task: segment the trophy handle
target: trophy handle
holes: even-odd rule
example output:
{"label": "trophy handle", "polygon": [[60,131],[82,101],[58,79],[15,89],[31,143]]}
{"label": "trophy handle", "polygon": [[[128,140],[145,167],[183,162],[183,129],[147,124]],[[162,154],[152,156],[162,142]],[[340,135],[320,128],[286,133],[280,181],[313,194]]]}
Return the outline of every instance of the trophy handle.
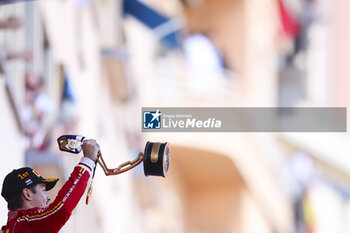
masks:
{"label": "trophy handle", "polygon": [[138,155],[136,159],[132,161],[128,161],[121,164],[116,168],[112,169],[109,169],[106,164],[102,156],[102,154],[99,150],[98,154],[98,158],[97,161],[102,168],[106,176],[115,175],[123,173],[135,167],[140,164],[143,160],[144,159],[144,155],[141,151]]}

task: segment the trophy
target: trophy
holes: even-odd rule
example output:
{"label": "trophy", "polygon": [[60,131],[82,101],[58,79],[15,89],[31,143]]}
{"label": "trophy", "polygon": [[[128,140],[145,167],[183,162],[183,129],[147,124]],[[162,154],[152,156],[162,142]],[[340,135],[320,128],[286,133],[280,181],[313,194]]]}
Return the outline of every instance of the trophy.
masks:
{"label": "trophy", "polygon": [[[99,150],[96,163],[98,163],[102,168],[106,176],[117,175],[125,172],[135,167],[143,161],[143,168],[145,176],[160,176],[165,177],[167,176],[170,164],[170,158],[171,152],[169,143],[149,142],[149,140],[146,144],[143,154],[141,151],[138,155],[133,161],[128,161],[121,164],[116,168],[108,168],[103,158],[101,151]],[[60,150],[76,154],[81,153],[83,142],[88,139],[83,136],[75,135],[61,135],[57,140]],[[87,205],[89,201],[89,198],[92,192],[92,182],[91,182],[86,201]],[[96,165],[93,173],[92,180],[95,173]]]}

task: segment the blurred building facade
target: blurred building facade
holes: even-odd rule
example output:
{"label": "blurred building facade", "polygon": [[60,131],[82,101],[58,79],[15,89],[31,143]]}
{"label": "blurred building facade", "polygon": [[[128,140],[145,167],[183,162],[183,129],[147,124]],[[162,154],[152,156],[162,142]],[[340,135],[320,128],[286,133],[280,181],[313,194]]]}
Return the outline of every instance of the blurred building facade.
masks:
{"label": "blurred building facade", "polygon": [[[346,158],[350,151],[348,134],[274,133],[209,133],[205,134],[193,133],[179,134],[141,133],[140,123],[141,107],[243,107],[348,106],[347,76],[349,72],[345,62],[349,52],[345,42],[349,34],[347,4],[343,1],[280,1],[276,0],[248,1],[241,0],[125,1],[102,0],[50,1],[40,0],[0,6],[1,18],[17,15],[23,18],[24,26],[15,32],[7,30],[1,32],[1,45],[6,50],[33,49],[33,61],[26,64],[21,61],[7,61],[3,64],[6,69],[1,78],[2,87],[0,105],[2,115],[1,136],[4,157],[0,172],[2,178],[14,168],[26,165],[34,166],[43,176],[58,176],[64,181],[79,158],[59,152],[54,140],[62,134],[78,134],[99,140],[106,163],[111,166],[133,159],[143,148],[146,141],[168,141],[172,148],[172,158],[169,176],[165,179],[144,176],[141,166],[133,171],[116,177],[106,177],[98,167],[91,204],[86,206],[81,202],[62,232],[149,232],[156,233],[243,232],[350,232],[349,217],[349,166]],[[40,93],[29,107],[34,113],[26,118],[28,82],[34,79],[30,74],[43,82]],[[5,223],[7,214],[4,200],[1,206],[1,222]]]}

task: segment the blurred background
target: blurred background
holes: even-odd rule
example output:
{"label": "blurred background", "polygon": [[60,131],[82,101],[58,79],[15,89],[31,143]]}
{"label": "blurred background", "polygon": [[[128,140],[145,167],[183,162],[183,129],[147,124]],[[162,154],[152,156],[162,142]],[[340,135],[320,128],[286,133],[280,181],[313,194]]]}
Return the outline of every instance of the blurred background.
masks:
{"label": "blurred background", "polygon": [[[347,133],[141,133],[141,107],[346,107],[350,105],[350,43],[350,2],[345,0],[126,0],[38,0],[14,2],[0,0],[0,139],[2,147],[0,169],[1,182],[7,173],[20,166],[31,166],[45,177],[60,177],[60,182],[50,193],[53,198],[79,160],[80,156],[59,152],[56,139],[63,134],[76,134],[97,139],[101,146],[105,161],[110,168],[135,158],[147,141],[170,142],[172,151],[171,165],[168,178],[144,177],[142,165],[122,175],[106,177],[101,168],[97,168],[93,195],[88,206],[84,204],[85,195],[70,219],[61,232],[136,233],[350,233],[350,138]],[[2,199],[0,203],[0,221],[3,226],[7,219],[6,202]]]}

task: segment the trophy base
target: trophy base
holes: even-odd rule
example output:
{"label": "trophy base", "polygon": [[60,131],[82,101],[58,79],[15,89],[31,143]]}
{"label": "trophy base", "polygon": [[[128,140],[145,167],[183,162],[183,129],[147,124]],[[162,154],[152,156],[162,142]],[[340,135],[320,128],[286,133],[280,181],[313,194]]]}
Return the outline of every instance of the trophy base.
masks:
{"label": "trophy base", "polygon": [[170,162],[170,155],[171,155],[169,143],[150,142],[148,141],[145,147],[144,154],[144,162],[143,160],[144,172],[145,176],[161,176],[166,177],[168,173]]}

